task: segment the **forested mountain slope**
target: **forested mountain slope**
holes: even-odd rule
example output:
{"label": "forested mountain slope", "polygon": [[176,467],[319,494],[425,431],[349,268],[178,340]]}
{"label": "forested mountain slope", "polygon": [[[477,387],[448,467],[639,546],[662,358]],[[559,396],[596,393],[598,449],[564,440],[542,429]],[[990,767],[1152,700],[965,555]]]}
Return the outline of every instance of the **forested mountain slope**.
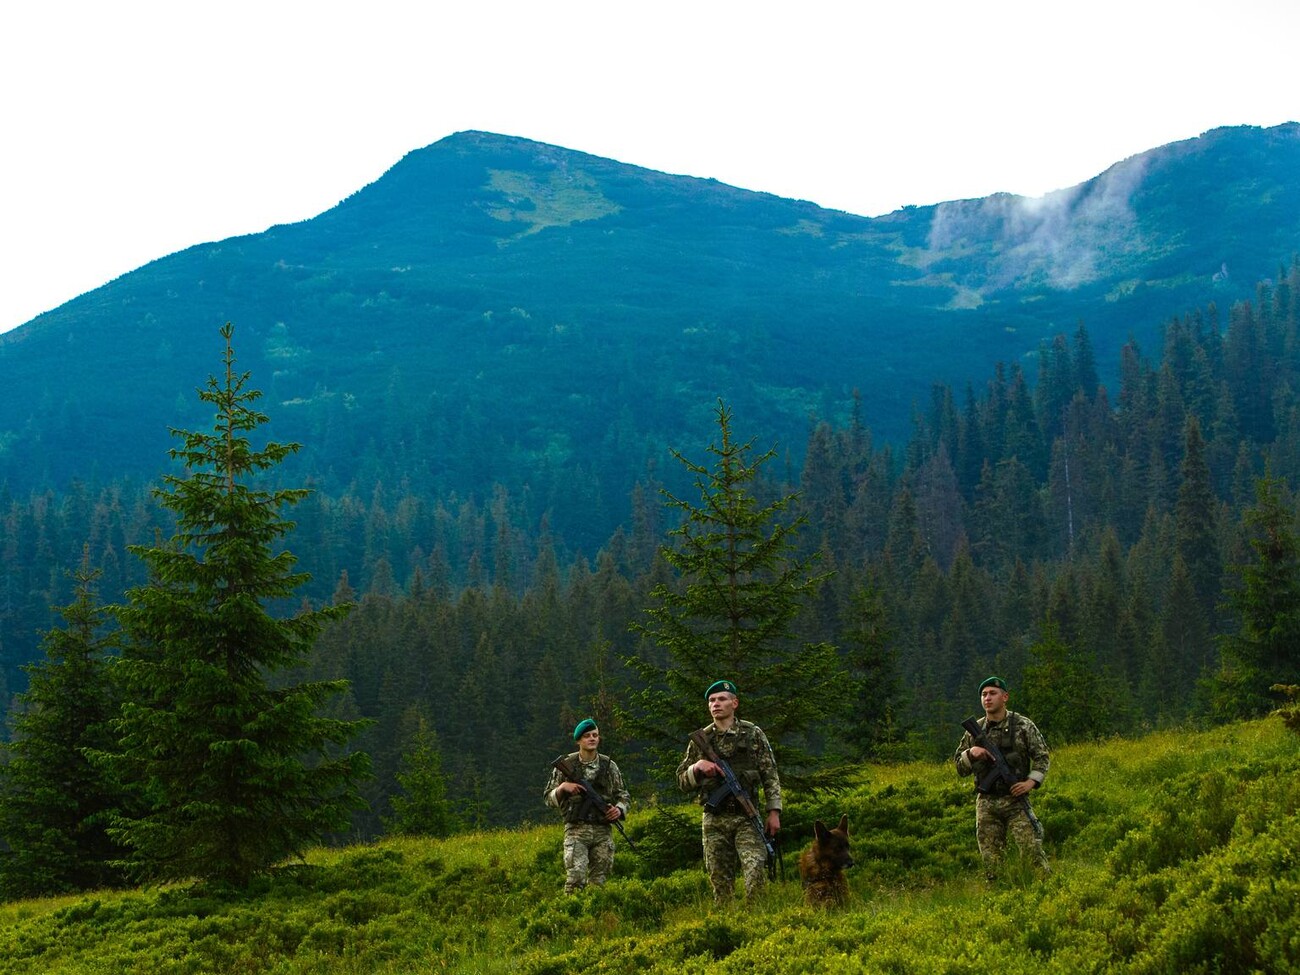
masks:
{"label": "forested mountain slope", "polygon": [[[0,338],[0,698],[11,703],[85,547],[107,603],[147,579],[129,548],[172,532],[150,492],[168,465],[166,427],[206,427],[192,392],[216,366],[217,323],[233,317],[239,367],[250,371],[276,435],[306,445],[276,476],[316,491],[296,509],[288,546],[313,578],[300,595],[315,604],[356,599],[358,610],[321,638],[308,675],[352,682],[338,716],[375,719],[362,742],[377,767],[353,835],[377,835],[422,719],[443,743],[450,799],[473,825],[503,825],[539,815],[531,780],[582,711],[606,717],[638,687],[623,658],[659,652],[631,634],[659,583],[677,584],[656,552],[670,530],[655,489],[688,481],[669,449],[704,460],[718,397],[727,398],[740,436],[780,448],[758,488],[764,499],[798,491],[799,555],[818,554],[828,578],[800,620],[800,636],[838,646],[846,682],[871,690],[845,719],[809,731],[807,744],[832,760],[941,754],[973,682],[995,669],[1025,691],[1020,700],[1059,738],[1166,725],[1209,711],[1223,641],[1239,631],[1240,566],[1252,557],[1259,478],[1272,475],[1278,510],[1292,516],[1300,462],[1300,264],[1295,263],[1298,125],[1221,130],[1123,162],[1089,183],[1032,205],[1006,198],[903,211],[875,221],[496,136],[467,132],[409,156],[382,179],[314,221],[172,255]],[[1240,267],[1263,266],[1247,285]]]}
{"label": "forested mountain slope", "polygon": [[[796,620],[799,638],[838,646],[843,687],[858,688],[843,718],[809,730],[802,744],[829,759],[943,754],[973,684],[995,671],[1018,687],[1017,698],[1057,739],[1158,726],[1213,712],[1222,641],[1237,636],[1250,607],[1234,604],[1261,537],[1295,532],[1295,487],[1300,477],[1300,262],[1272,285],[1260,283],[1254,300],[1173,319],[1151,352],[1130,340],[1119,351],[1122,377],[1113,392],[1099,382],[1093,344],[1082,326],[1046,345],[1033,364],[1035,384],[1018,364],[1001,364],[963,392],[937,383],[903,448],[878,442],[860,416],[813,425],[796,456],[774,457],[755,489],[763,500],[798,492],[788,516],[808,519],[795,538],[797,556],[817,555],[827,578]],[[629,629],[645,619],[656,585],[680,585],[658,553],[674,527],[654,489],[681,464],[666,454],[658,474],[633,489],[618,527],[591,558],[564,547],[549,518],[530,515],[528,496],[496,485],[490,498],[429,497],[411,482],[369,491],[318,489],[295,508],[287,544],[314,579],[300,593],[314,604],[355,600],[356,611],[322,635],[307,674],[351,682],[339,716],[375,718],[359,745],[375,759],[376,778],[366,786],[370,805],[354,822],[355,836],[376,835],[397,789],[396,773],[424,723],[441,741],[451,800],[473,824],[510,824],[542,814],[532,794],[535,769],[554,755],[581,714],[597,713],[607,727],[640,686],[624,659],[662,653]],[[39,656],[39,632],[50,625],[49,607],[70,601],[66,572],[87,548],[106,602],[147,581],[142,562],[126,550],[172,533],[144,482],[116,481],[8,497],[0,557],[0,636],[6,697],[26,686],[20,666]],[[1255,613],[1283,651],[1252,699],[1275,681],[1300,683],[1291,598],[1295,570],[1280,556],[1272,602],[1280,624]],[[765,450],[769,433],[738,413],[735,434]],[[688,460],[706,461],[709,440],[674,444]],[[1265,474],[1272,522],[1258,524]],[[573,485],[576,518],[585,515],[580,478]],[[1240,700],[1219,715],[1242,713]]]}
{"label": "forested mountain slope", "polygon": [[208,372],[217,325],[232,319],[240,331],[241,363],[261,379],[279,436],[307,444],[295,469],[329,490],[409,481],[425,496],[488,496],[494,483],[529,492],[532,515],[548,510],[562,537],[589,549],[613,529],[633,482],[671,446],[706,437],[710,404],[720,395],[772,439],[788,446],[802,441],[810,418],[845,419],[857,388],[865,420],[879,439],[900,442],[934,381],[959,385],[1035,351],[1041,342],[1084,321],[1099,351],[1101,376],[1112,376],[1123,338],[1153,336],[1164,321],[1193,307],[1245,298],[1300,247],[1300,125],[1222,129],[1125,160],[1087,183],[1035,200],[1006,196],[914,207],[871,220],[704,180],[671,176],[523,139],[466,131],[409,154],[380,179],[311,221],[188,249],[151,263],[0,337],[0,482],[15,490],[66,486],[72,478],[154,477],[165,463],[166,427],[195,420],[192,390]]}

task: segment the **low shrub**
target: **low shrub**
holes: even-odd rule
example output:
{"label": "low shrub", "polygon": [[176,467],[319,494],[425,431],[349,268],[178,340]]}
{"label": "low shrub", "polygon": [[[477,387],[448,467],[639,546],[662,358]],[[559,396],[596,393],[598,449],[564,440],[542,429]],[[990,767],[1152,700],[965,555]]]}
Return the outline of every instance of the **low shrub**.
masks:
{"label": "low shrub", "polygon": [[[1082,971],[1156,974],[1300,971],[1300,759],[1291,733],[1273,719],[1199,732],[1182,731],[1062,748],[1055,752],[1050,787],[1034,799],[1047,831],[1054,872],[1047,879],[1011,868],[993,888],[984,880],[975,846],[973,798],[947,764],[886,767],[840,794],[790,795],[784,817],[789,881],[775,883],[758,903],[715,910],[701,863],[698,810],[694,806],[658,807],[635,818],[639,857],[620,845],[611,882],[570,897],[562,894],[559,825],[442,840],[403,838],[363,847],[312,851],[304,863],[286,864],[244,891],[189,885],[0,904],[0,973],[58,975],[133,972],[167,975],[405,975],[412,972],[626,975],[937,973],[1069,975]],[[793,862],[815,819],[835,820],[848,814],[857,865],[849,871],[850,903],[840,910],[805,907]]]}

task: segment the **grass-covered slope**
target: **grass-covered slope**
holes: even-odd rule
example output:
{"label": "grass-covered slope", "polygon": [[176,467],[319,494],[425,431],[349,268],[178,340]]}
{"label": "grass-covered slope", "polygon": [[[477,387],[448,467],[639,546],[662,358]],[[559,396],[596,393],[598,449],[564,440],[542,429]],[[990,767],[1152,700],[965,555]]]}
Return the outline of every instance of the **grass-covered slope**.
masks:
{"label": "grass-covered slope", "polygon": [[561,893],[560,826],[457,837],[446,841],[403,840],[338,850],[317,850],[240,897],[175,887],[13,903],[0,908],[0,972],[97,973],[517,972],[523,975],[576,972],[930,973],[1281,972],[1300,969],[1300,816],[1300,741],[1274,719],[1201,732],[1175,732],[1057,749],[1049,788],[1036,795],[1055,872],[1043,881],[1013,866],[1004,882],[992,890],[982,879],[974,847],[972,798],[946,765],[918,764],[866,768],[841,797],[789,805],[785,821],[804,843],[813,818],[849,813],[858,865],[851,873],[853,900],[847,909],[827,912],[804,907],[797,879],[778,883],[756,907],[714,911],[699,864],[670,868],[672,858],[690,859],[698,843],[693,820],[672,810],[635,811],[631,823],[644,860],[620,849],[615,878],[605,889],[567,898]]}

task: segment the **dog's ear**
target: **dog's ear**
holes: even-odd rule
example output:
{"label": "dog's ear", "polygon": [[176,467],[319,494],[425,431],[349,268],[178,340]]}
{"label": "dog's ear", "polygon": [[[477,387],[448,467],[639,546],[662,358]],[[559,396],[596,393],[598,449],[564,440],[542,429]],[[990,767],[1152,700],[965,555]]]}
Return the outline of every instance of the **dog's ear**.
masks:
{"label": "dog's ear", "polygon": [[821,820],[815,820],[814,825],[814,831],[816,839],[820,841],[826,839],[829,832]]}
{"label": "dog's ear", "polygon": [[846,814],[841,816],[837,829],[847,835],[849,831],[847,816]]}

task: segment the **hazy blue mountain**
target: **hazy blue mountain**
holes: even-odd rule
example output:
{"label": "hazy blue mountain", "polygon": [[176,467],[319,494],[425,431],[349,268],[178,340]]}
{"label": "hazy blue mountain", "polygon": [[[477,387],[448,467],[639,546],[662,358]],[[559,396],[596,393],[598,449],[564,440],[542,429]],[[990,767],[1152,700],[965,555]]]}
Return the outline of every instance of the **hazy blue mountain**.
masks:
{"label": "hazy blue mountain", "polygon": [[168,426],[205,425],[192,390],[219,366],[218,325],[233,320],[239,366],[252,372],[277,436],[306,443],[294,474],[310,473],[324,486],[407,483],[419,492],[485,496],[493,482],[533,493],[538,510],[575,501],[571,527],[590,524],[594,504],[621,518],[630,484],[671,445],[692,452],[708,442],[716,397],[733,404],[741,427],[800,456],[810,418],[847,414],[854,389],[861,390],[864,420],[879,439],[905,437],[915,403],[928,404],[932,382],[983,381],[995,361],[1022,361],[1053,335],[1085,324],[1107,375],[1126,336],[1148,337],[1168,318],[1208,303],[1244,299],[1300,247],[1300,124],[1271,128],[1224,128],[1125,160],[1084,184],[1033,200],[1008,195],[910,208],[873,219],[704,180],[673,176],[518,138],[466,131],[409,154],[378,180],[314,219],[188,249],[157,260],[0,336],[0,482],[19,490],[124,474],[152,477],[167,466]]}

